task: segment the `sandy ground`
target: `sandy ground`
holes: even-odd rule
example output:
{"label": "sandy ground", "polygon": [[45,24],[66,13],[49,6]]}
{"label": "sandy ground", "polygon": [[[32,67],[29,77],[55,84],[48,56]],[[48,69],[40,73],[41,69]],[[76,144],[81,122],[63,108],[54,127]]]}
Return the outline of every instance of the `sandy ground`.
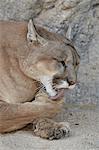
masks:
{"label": "sandy ground", "polygon": [[92,106],[88,107],[88,106],[81,107],[77,107],[73,106],[72,108],[70,105],[68,110],[66,109],[58,116],[58,120],[65,121],[69,121],[71,125],[72,130],[71,135],[70,137],[58,140],[49,141],[38,137],[33,136],[32,133],[29,128],[26,128],[22,130],[8,134],[2,135],[0,135],[0,150],[99,150],[99,107]]}

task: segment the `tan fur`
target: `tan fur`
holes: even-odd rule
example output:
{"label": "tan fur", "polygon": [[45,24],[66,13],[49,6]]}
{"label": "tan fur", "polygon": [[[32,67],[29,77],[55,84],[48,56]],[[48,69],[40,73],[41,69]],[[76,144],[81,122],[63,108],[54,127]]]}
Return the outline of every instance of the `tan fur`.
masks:
{"label": "tan fur", "polygon": [[[79,57],[71,42],[65,39],[65,38],[53,33],[51,33],[40,27],[36,25],[35,30],[37,31],[34,42],[27,40],[28,27],[28,23],[26,22],[1,21],[0,24],[0,132],[2,133],[12,131],[23,127],[29,123],[33,122],[35,119],[38,120],[45,117],[51,118],[60,111],[62,106],[62,102],[58,101],[54,101],[50,100],[46,94],[39,91],[41,84],[45,78],[42,77],[47,77],[51,79],[55,77],[62,78],[62,79],[67,78],[75,83],[76,79],[75,70],[79,63]],[[67,66],[68,64],[67,70],[68,71],[64,70],[62,63],[64,61]],[[32,101],[34,97],[36,100]],[[49,138],[46,135],[45,138]],[[36,42],[36,37],[38,38]]]}

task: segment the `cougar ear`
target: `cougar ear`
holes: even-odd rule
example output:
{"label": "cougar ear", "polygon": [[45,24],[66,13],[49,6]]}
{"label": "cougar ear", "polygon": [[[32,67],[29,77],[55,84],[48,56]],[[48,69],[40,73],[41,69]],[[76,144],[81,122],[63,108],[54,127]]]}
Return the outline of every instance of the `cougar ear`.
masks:
{"label": "cougar ear", "polygon": [[31,18],[28,23],[28,27],[27,40],[32,42],[32,41],[36,42],[37,40],[37,35],[35,27]]}
{"label": "cougar ear", "polygon": [[47,40],[42,37],[37,33],[36,28],[32,20],[33,19],[30,19],[28,24],[28,28],[27,39],[28,41],[32,42],[36,43],[35,42],[43,45],[43,46],[47,44],[49,42]]}
{"label": "cougar ear", "polygon": [[77,71],[80,63],[80,58],[79,54],[78,54],[76,49],[74,48],[72,52],[73,56],[74,62],[75,71]]}

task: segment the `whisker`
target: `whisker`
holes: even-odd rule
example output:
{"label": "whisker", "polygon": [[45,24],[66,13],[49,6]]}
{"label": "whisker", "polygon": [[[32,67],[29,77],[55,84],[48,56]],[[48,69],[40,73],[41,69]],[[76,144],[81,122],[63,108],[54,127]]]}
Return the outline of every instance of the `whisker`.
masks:
{"label": "whisker", "polygon": [[43,87],[41,86],[40,86],[35,89],[35,90],[39,90]]}
{"label": "whisker", "polygon": [[33,80],[33,83],[37,83],[41,85],[43,84],[39,81]]}

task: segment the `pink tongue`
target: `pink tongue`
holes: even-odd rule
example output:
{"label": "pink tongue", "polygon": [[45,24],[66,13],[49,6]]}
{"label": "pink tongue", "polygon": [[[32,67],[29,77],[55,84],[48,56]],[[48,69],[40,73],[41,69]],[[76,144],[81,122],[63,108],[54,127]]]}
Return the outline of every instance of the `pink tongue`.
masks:
{"label": "pink tongue", "polygon": [[63,97],[64,93],[64,89],[62,89],[58,91],[57,95],[49,97],[51,98],[49,99],[55,100],[60,98]]}

